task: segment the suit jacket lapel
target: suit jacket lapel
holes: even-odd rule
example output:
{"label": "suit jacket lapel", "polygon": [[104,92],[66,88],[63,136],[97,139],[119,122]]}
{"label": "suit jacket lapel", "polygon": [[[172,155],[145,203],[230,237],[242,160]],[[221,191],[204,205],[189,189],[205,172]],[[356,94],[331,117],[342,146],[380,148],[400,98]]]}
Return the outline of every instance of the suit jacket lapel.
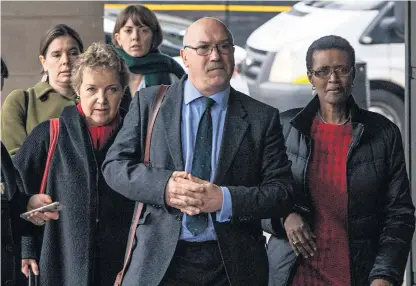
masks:
{"label": "suit jacket lapel", "polygon": [[224,125],[223,135],[215,178],[214,183],[221,184],[224,179],[227,172],[228,171],[241,144],[249,125],[246,119],[247,114],[241,102],[238,97],[238,92],[231,87],[228,105],[227,113]]}
{"label": "suit jacket lapel", "polygon": [[159,116],[161,116],[165,131],[167,139],[167,143],[169,147],[169,151],[174,162],[175,166],[177,170],[184,170],[184,165],[182,148],[181,131],[182,110],[183,98],[184,89],[183,91],[185,76],[179,82],[171,86],[167,92],[166,91],[165,97],[160,109]]}

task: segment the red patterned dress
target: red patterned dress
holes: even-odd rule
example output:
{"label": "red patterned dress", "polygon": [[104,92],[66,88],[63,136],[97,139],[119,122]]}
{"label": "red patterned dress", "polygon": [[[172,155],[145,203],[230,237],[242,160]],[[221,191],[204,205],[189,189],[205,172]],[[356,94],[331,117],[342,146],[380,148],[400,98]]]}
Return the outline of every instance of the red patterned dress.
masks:
{"label": "red patterned dress", "polygon": [[350,273],[347,222],[347,197],[346,164],[347,155],[352,139],[352,127],[349,121],[346,125],[326,124],[315,118],[311,128],[311,135],[313,142],[308,168],[307,181],[315,212],[314,223],[314,233],[316,237],[317,251],[315,256],[307,259],[301,258],[301,262],[296,272],[292,285],[311,286],[317,286],[332,285],[337,286],[350,285]]}

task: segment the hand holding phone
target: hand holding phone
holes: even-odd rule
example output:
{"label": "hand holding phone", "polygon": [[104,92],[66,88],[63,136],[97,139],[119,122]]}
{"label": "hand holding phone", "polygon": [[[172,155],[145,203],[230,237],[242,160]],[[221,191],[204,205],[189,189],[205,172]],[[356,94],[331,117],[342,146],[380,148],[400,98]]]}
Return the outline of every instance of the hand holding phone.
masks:
{"label": "hand holding phone", "polygon": [[[44,200],[42,201],[43,196],[47,196],[49,202],[51,200],[49,196],[45,195],[35,195],[29,200],[28,207],[29,211],[24,213],[20,215],[20,217],[37,225],[42,225],[51,219],[57,220],[59,217],[58,211],[62,208],[59,202],[55,202],[45,205],[44,205]],[[33,207],[38,207],[36,208],[33,209]],[[36,206],[42,205],[39,207]]]}
{"label": "hand holding phone", "polygon": [[27,212],[23,213],[20,215],[22,218],[27,220],[28,217],[33,214],[37,212],[42,212],[40,213],[49,212],[55,212],[61,210],[61,207],[59,202],[53,202],[53,203],[37,208]]}

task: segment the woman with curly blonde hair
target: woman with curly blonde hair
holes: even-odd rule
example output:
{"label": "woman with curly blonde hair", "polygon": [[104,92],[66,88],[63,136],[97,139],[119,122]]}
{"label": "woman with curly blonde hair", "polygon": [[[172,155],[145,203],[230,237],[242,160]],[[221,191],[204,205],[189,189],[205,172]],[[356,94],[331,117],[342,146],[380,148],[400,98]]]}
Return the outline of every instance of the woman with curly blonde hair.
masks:
{"label": "woman with curly blonde hair", "polygon": [[[44,286],[61,285],[65,286],[112,285],[117,273],[122,267],[123,260],[134,204],[119,194],[111,190],[103,178],[101,171],[101,164],[112,141],[121,126],[123,114],[119,114],[119,107],[123,93],[129,81],[128,68],[110,45],[95,43],[89,47],[87,51],[79,56],[72,69],[71,82],[80,100],[77,106],[66,107],[59,118],[59,134],[55,151],[51,161],[45,193],[63,206],[58,220],[53,220],[32,231],[31,235],[22,239],[23,267],[30,265],[39,276],[40,285]],[[36,127],[28,137],[15,157],[15,165],[23,181],[21,190],[28,194],[38,193],[45,167],[50,141],[50,121],[45,121]]]}

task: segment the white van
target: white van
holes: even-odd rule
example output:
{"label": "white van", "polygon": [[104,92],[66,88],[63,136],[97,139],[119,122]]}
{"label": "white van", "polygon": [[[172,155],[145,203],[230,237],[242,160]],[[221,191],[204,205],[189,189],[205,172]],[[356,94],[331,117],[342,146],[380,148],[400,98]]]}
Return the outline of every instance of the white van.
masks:
{"label": "white van", "polygon": [[248,84],[251,96],[277,107],[282,111],[296,107],[304,106],[311,98],[311,88],[306,75],[306,51],[313,41],[325,35],[338,35],[347,39],[355,49],[356,58],[367,63],[367,75],[370,82],[371,98],[371,110],[382,114],[394,122],[402,129],[404,121],[405,50],[404,37],[404,10],[401,10],[400,2],[386,1],[370,1],[305,1],[295,4],[290,11],[279,14],[254,31],[247,40],[247,56],[242,68],[242,72]]}

